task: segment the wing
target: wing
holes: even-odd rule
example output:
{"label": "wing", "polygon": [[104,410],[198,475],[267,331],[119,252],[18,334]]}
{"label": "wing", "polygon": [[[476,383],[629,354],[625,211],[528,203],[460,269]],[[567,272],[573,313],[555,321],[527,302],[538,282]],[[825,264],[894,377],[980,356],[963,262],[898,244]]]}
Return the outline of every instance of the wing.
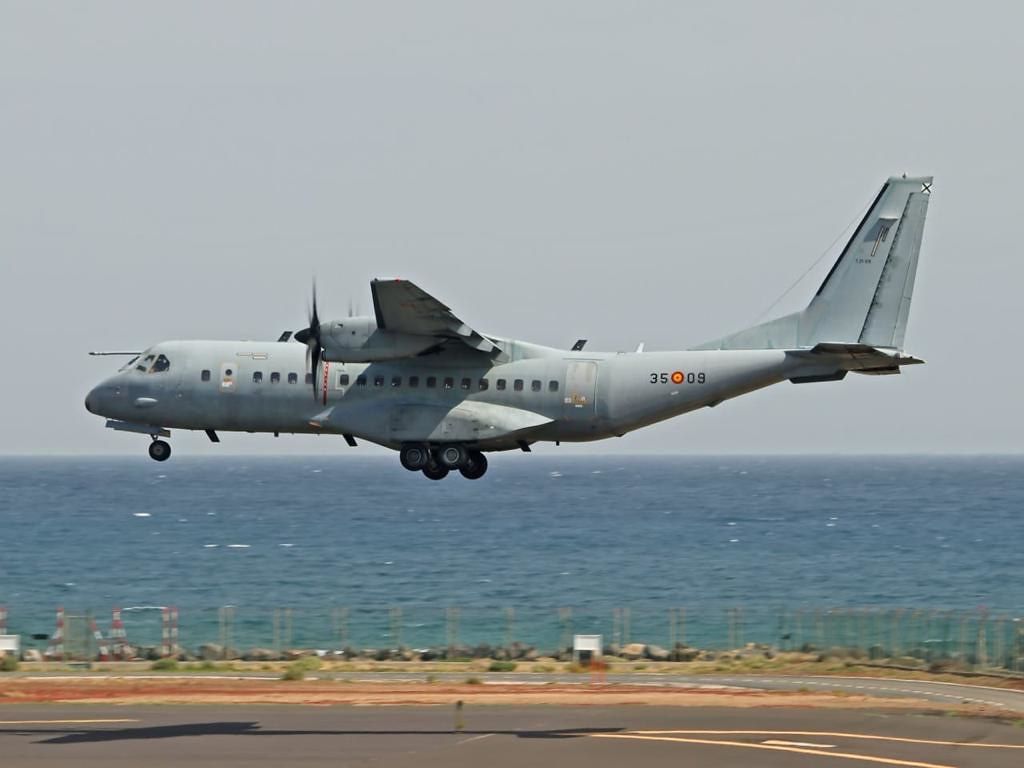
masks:
{"label": "wing", "polygon": [[409,334],[457,339],[473,349],[486,353],[499,353],[500,349],[486,337],[472,329],[461,320],[445,305],[410,281],[397,279],[376,279],[371,281],[371,290],[378,329]]}

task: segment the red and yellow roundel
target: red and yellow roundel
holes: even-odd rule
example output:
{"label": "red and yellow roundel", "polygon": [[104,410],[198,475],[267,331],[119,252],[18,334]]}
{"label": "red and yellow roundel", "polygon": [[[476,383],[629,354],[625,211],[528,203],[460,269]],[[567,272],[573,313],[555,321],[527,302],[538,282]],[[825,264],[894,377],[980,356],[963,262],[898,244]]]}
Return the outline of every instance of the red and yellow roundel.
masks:
{"label": "red and yellow roundel", "polygon": [[681,384],[685,381],[685,376],[683,372],[679,371],[676,371],[671,374],[671,381],[675,384]]}

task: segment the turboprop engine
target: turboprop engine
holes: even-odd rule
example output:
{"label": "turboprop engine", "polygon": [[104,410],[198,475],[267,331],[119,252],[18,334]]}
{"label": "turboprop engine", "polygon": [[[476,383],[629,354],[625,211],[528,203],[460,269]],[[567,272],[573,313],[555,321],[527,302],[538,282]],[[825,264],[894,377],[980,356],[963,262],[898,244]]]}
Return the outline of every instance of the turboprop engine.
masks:
{"label": "turboprop engine", "polygon": [[318,336],[323,360],[342,363],[374,362],[415,356],[442,342],[441,338],[389,331],[379,329],[373,317],[354,316],[342,320],[320,323]]}

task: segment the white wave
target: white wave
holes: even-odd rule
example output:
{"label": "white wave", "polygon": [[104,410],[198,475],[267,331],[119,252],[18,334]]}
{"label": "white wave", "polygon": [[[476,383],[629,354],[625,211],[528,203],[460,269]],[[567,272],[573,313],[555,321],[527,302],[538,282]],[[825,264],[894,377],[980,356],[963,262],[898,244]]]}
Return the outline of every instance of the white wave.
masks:
{"label": "white wave", "polygon": [[561,477],[563,476],[561,472],[555,471],[553,471],[549,473],[549,477],[556,478]]}
{"label": "white wave", "polygon": [[240,549],[249,548],[252,546],[248,544],[228,544],[227,547],[230,548],[236,548]]}
{"label": "white wave", "polygon": [[208,544],[204,544],[203,547],[206,548],[217,548],[221,545],[217,544],[210,543]]}
{"label": "white wave", "polygon": [[135,512],[137,513],[133,513],[133,516],[141,518],[146,518],[151,517],[151,513],[145,512]]}
{"label": "white wave", "polygon": [[296,546],[292,543],[280,543],[279,546],[282,547],[286,548],[290,548]]}
{"label": "white wave", "polygon": [[731,543],[738,543],[740,540],[737,538],[732,538],[728,541]]}

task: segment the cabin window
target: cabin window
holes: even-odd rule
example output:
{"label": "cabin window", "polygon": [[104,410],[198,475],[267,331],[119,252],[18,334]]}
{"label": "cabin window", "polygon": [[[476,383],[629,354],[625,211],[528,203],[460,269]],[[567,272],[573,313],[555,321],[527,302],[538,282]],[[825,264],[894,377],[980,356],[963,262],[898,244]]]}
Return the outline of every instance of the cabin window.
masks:
{"label": "cabin window", "polygon": [[410,376],[408,382],[409,387],[416,388],[419,384],[419,376]]}
{"label": "cabin window", "polygon": [[313,374],[311,373],[306,373],[305,376],[305,384],[310,386],[313,382]]}
{"label": "cabin window", "polygon": [[489,381],[485,378],[481,378],[478,383],[480,391],[485,391],[489,389]]}
{"label": "cabin window", "polygon": [[356,382],[356,386],[362,387],[366,386],[367,380],[365,375],[357,376]]}
{"label": "cabin window", "polygon": [[207,369],[201,370],[201,381],[206,382],[211,381],[211,371]]}
{"label": "cabin window", "polygon": [[258,383],[256,384],[262,383],[263,379],[263,375],[262,371],[257,371],[253,373],[252,378],[253,383]]}
{"label": "cabin window", "polygon": [[542,388],[542,380],[532,380],[531,385],[531,390],[534,392],[540,392]]}
{"label": "cabin window", "polygon": [[520,392],[523,391],[524,385],[524,381],[521,379],[514,379],[514,391]]}
{"label": "cabin window", "polygon": [[338,382],[338,386],[348,386],[350,381],[350,377],[347,373],[343,373],[339,375]]}
{"label": "cabin window", "polygon": [[401,387],[402,378],[401,376],[393,376],[391,380],[391,387]]}
{"label": "cabin window", "polygon": [[503,392],[506,388],[506,380],[502,378],[499,378],[496,383],[496,389]]}
{"label": "cabin window", "polygon": [[374,387],[378,388],[383,387],[384,383],[384,376],[378,375],[374,377],[373,383]]}
{"label": "cabin window", "polygon": [[471,378],[467,377],[461,378],[460,388],[464,390],[469,390],[471,386]]}
{"label": "cabin window", "polygon": [[287,380],[289,384],[297,384],[298,380],[298,374],[294,372],[290,372],[288,375]]}
{"label": "cabin window", "polygon": [[429,376],[426,380],[426,388],[435,388],[437,384],[437,379],[433,376]]}
{"label": "cabin window", "polygon": [[270,376],[270,382],[273,384],[280,383],[280,372],[272,372]]}
{"label": "cabin window", "polygon": [[449,390],[454,389],[454,381],[453,377],[445,377],[444,382],[444,389]]}
{"label": "cabin window", "polygon": [[548,383],[548,392],[558,392],[559,388],[559,382],[556,380],[550,380]]}

